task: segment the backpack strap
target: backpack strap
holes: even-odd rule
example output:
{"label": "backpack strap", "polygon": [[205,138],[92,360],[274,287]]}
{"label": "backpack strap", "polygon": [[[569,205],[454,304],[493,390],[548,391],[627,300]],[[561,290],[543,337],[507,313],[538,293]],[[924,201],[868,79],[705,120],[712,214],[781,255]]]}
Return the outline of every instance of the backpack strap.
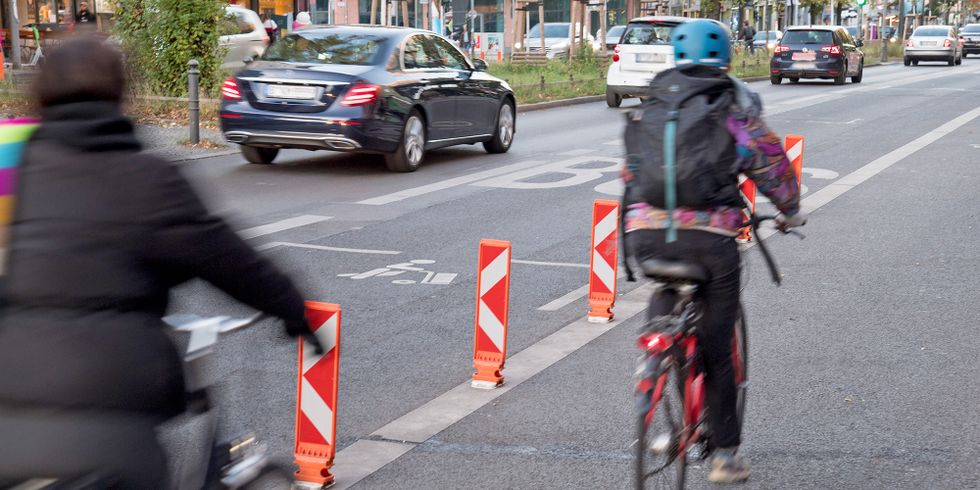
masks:
{"label": "backpack strap", "polygon": [[678,112],[675,107],[667,112],[667,120],[664,127],[664,170],[665,204],[667,215],[668,226],[666,232],[666,242],[671,243],[677,240],[677,224],[674,218],[674,212],[676,208],[677,195],[676,182],[676,134],[677,128]]}

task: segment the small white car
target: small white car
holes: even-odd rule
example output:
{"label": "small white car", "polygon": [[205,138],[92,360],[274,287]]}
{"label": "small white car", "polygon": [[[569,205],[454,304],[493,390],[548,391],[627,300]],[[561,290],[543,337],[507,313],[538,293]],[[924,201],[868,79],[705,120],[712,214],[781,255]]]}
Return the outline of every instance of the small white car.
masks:
{"label": "small white car", "polygon": [[620,42],[614,49],[612,61],[607,73],[607,85],[606,100],[609,107],[619,107],[623,99],[642,95],[657,74],[675,66],[673,47],[670,42],[670,36],[673,28],[690,19],[683,17],[651,16],[634,19],[629,22]]}
{"label": "small white car", "polygon": [[219,46],[227,50],[221,68],[235,68],[244,66],[244,59],[249,58],[256,59],[263,54],[270,42],[262,21],[256,12],[239,6],[229,5],[225,7],[225,17],[219,21],[219,31],[221,35],[219,39]]}

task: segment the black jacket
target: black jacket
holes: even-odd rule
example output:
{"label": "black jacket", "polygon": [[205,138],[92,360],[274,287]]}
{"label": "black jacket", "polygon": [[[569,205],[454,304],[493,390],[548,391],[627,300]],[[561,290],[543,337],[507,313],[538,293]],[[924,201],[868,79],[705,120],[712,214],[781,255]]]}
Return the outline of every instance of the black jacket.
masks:
{"label": "black jacket", "polygon": [[0,404],[105,408],[171,414],[183,409],[183,380],[178,356],[160,318],[166,313],[170,288],[193,278],[202,278],[238,300],[264,312],[294,322],[303,321],[303,299],[290,280],[241,240],[224,221],[210,214],[175,166],[141,152],[131,124],[113,103],[81,102],[49,108],[42,114],[42,122],[26,148],[20,168],[4,298],[4,311],[0,321]]}

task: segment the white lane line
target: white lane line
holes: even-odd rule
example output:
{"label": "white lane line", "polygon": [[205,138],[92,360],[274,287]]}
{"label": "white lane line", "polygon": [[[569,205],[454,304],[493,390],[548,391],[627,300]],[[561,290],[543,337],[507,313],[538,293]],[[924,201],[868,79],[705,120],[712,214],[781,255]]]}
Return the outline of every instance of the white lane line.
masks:
{"label": "white lane line", "polygon": [[589,268],[588,264],[567,263],[559,262],[533,261],[529,260],[512,259],[511,261],[512,263],[529,265],[550,266],[561,267],[584,268]]}
{"label": "white lane line", "polygon": [[579,156],[589,154],[594,152],[594,149],[575,149],[564,152],[558,154],[560,155],[569,156]]}
{"label": "white lane line", "polygon": [[535,160],[529,160],[481,172],[466,175],[396,192],[379,196],[356,202],[356,204],[371,205],[384,205],[458,186],[485,179],[533,167],[548,162]]}
{"label": "white lane line", "polygon": [[[943,136],[965,125],[980,115],[980,106],[921,136],[909,143],[869,163],[857,170],[820,189],[802,200],[802,206],[808,213],[819,208],[877,174],[919,150],[933,143]],[[542,311],[557,311],[574,302],[588,294],[588,285],[586,284],[538,308]],[[760,239],[765,239],[773,235],[776,231],[766,228],[759,231]],[[745,248],[751,247],[755,242],[751,242]],[[619,278],[625,277],[621,271]]]}
{"label": "white lane line", "polygon": [[384,445],[375,440],[361,440],[337,453],[333,469],[338,476],[336,490],[348,488],[398,458],[414,446],[427,440],[583,347],[605,333],[645,310],[653,288],[647,284],[625,295],[617,305],[616,316],[613,322],[602,324],[590,323],[584,318],[571,323],[507,359],[507,367],[504,373],[506,380],[503,386],[494,390],[474,390],[468,380],[372,433],[370,437],[384,439]]}
{"label": "white lane line", "polygon": [[242,230],[237,233],[244,239],[250,239],[312,224],[332,219],[328,216],[302,215],[267,224],[253,227]]}
{"label": "white lane line", "polygon": [[403,253],[399,251],[363,249],[336,247],[310,244],[306,244],[286,242],[271,242],[266,244],[256,247],[257,250],[261,251],[279,247],[283,247],[300,248],[327,251],[366,254],[397,255]]}

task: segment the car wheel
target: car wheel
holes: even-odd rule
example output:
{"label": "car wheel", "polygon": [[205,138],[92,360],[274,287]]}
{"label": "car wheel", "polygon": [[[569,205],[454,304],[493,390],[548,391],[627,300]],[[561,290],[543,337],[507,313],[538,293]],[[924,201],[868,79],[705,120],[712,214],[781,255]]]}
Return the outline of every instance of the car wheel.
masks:
{"label": "car wheel", "polygon": [[771,84],[776,85],[780,85],[782,82],[782,77],[778,76],[770,76],[770,80]]}
{"label": "car wheel", "polygon": [[515,124],[514,109],[511,102],[505,101],[502,105],[498,114],[496,130],[492,139],[483,143],[484,148],[488,153],[495,154],[504,153],[508,151],[513,141],[515,130]]}
{"label": "car wheel", "polygon": [[242,145],[240,148],[242,154],[249,163],[256,164],[271,164],[274,160],[279,152],[279,148],[260,147],[246,146]]}
{"label": "car wheel", "polygon": [[834,85],[844,85],[846,82],[848,67],[846,63],[838,76],[834,78]]}
{"label": "car wheel", "polygon": [[414,109],[409,115],[405,123],[402,136],[402,140],[396,151],[385,155],[386,166],[390,170],[396,172],[411,172],[417,170],[423,161],[425,153],[426,135],[425,125],[421,115]]}
{"label": "car wheel", "polygon": [[790,83],[794,83],[793,84],[799,83],[800,79],[797,77],[791,77],[793,78],[789,78]]}
{"label": "car wheel", "polygon": [[606,100],[608,107],[612,108],[616,108],[620,107],[621,103],[622,103],[623,97],[609,89],[607,89],[606,96]]}
{"label": "car wheel", "polygon": [[906,66],[910,66],[911,64],[911,59],[907,57],[905,57],[903,61],[905,67]]}
{"label": "car wheel", "polygon": [[851,81],[856,84],[861,83],[861,82],[863,78],[863,62],[860,63],[857,75],[851,77]]}

